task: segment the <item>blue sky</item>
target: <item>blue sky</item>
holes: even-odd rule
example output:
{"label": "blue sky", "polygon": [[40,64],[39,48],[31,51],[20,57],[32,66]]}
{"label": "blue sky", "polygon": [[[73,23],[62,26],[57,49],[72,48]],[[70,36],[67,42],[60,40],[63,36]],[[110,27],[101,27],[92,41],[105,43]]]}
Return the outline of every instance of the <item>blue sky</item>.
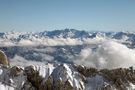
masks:
{"label": "blue sky", "polygon": [[0,31],[12,31],[10,30],[19,31],[39,31],[50,30],[59,29],[72,28],[82,30],[86,30],[91,31],[89,30],[104,31],[134,31],[135,29],[135,0],[0,0]]}

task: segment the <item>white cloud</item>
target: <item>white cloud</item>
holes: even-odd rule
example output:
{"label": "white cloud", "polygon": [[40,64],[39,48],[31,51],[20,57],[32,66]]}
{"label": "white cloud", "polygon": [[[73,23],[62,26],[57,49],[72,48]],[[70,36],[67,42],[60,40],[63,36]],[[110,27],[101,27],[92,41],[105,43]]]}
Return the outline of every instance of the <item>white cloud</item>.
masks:
{"label": "white cloud", "polygon": [[[127,48],[126,46],[122,44],[117,40],[104,38],[102,37],[97,37],[92,39],[88,38],[82,39],[62,38],[44,38],[36,39],[36,38],[32,40],[26,40],[24,39],[17,43],[13,43],[12,41],[12,44],[11,43],[7,42],[6,45],[8,46],[8,43],[9,43],[11,45],[21,45],[19,46],[32,45],[44,45],[48,46],[67,45],[79,45],[88,44],[88,46],[81,50],[81,51],[78,56],[72,57],[74,56],[68,56],[75,62],[73,63],[82,64],[90,67],[103,68],[113,68],[124,67],[128,67],[133,65],[134,67],[135,63],[135,51],[132,49]],[[52,56],[46,55],[44,60],[46,60],[50,61],[54,60],[54,57]],[[22,60],[17,62],[22,62],[26,63],[28,61],[23,59],[22,58],[17,56],[13,59],[18,60],[15,58],[21,58],[21,59]],[[90,45],[94,45],[98,46],[96,50],[93,51],[91,47],[89,47]],[[56,50],[54,49],[49,48],[45,50],[51,51],[49,52],[51,53]],[[43,50],[39,51],[42,52],[46,52]]]}
{"label": "white cloud", "polygon": [[27,60],[24,58],[20,56],[16,55],[15,56],[12,60],[11,58],[10,61],[11,66],[15,66],[15,65],[19,66],[23,66],[36,65],[40,65],[38,66],[42,65],[45,65],[45,63],[36,61],[28,60]]}
{"label": "white cloud", "polygon": [[64,45],[62,46],[67,45],[75,45],[90,44],[95,44],[100,43],[106,40],[104,37],[95,37],[97,38],[92,38],[94,39],[90,38],[77,39],[71,38],[38,38],[24,39],[19,40],[21,41],[16,41],[8,39],[0,39],[1,44],[0,45],[1,46],[27,46],[31,45],[35,46],[39,45],[54,46]]}
{"label": "white cloud", "polygon": [[121,44],[117,42],[111,41],[106,41],[104,42],[100,45],[98,47],[96,50],[97,51],[93,51],[89,48],[84,48],[76,58],[75,56],[75,63],[80,64],[86,65],[86,66],[90,67],[90,66],[98,68],[109,68],[109,69],[121,67],[125,67],[134,66],[135,64],[135,51],[126,47],[126,46]]}

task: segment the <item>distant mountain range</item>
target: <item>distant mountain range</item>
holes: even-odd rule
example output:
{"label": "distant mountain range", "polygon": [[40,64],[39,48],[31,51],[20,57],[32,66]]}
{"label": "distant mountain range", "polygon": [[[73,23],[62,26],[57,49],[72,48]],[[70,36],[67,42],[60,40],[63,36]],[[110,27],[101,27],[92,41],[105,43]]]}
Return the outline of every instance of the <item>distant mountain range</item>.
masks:
{"label": "distant mountain range", "polygon": [[84,31],[84,30],[82,31],[74,29],[66,29],[62,30],[56,30],[50,31],[36,32],[37,33],[31,32],[14,32],[16,31],[7,32],[3,33],[5,32],[0,32],[0,38],[7,39],[15,39],[19,40],[24,39],[29,39],[33,37],[38,38],[44,37],[45,38],[94,38],[99,35],[104,36],[106,36],[112,38],[121,39],[124,37],[122,36],[127,36],[133,38],[135,38],[135,33],[123,32],[92,32]]}
{"label": "distant mountain range", "polygon": [[[51,46],[68,45],[77,45],[83,44],[90,39],[99,39],[97,40],[101,39],[103,40],[108,39],[112,39],[116,40],[121,41],[126,44],[127,44],[127,46],[131,48],[135,48],[135,33],[121,32],[95,32],[81,31],[74,29],[63,29],[65,30],[61,30],[47,31],[35,33],[33,32],[4,32],[6,33],[1,32],[0,35],[0,46],[10,46],[27,45],[42,45]],[[53,42],[55,41],[59,41],[57,43]],[[69,42],[72,40],[72,43]]]}

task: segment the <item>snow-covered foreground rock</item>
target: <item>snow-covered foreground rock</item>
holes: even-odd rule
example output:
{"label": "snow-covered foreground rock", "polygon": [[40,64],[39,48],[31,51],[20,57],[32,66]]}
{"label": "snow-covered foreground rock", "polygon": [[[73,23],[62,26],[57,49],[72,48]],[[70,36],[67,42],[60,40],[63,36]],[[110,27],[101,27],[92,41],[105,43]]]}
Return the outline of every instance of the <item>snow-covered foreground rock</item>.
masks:
{"label": "snow-covered foreground rock", "polygon": [[135,88],[135,70],[132,68],[134,67],[126,68],[121,68],[109,70],[105,69],[98,70],[94,68],[88,68],[84,66],[79,65],[63,64],[58,65],[46,64],[48,65],[38,66],[34,66],[20,67],[14,66],[12,67],[0,65],[0,90],[115,90],[134,90]]}

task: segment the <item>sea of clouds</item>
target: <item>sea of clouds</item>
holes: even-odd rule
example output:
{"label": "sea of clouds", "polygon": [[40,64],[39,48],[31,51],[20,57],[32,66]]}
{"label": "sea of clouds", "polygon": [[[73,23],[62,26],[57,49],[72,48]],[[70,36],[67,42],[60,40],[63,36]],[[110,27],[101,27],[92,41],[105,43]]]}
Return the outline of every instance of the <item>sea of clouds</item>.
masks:
{"label": "sea of clouds", "polygon": [[[135,66],[135,50],[133,49],[128,48],[127,46],[123,44],[119,41],[112,39],[108,39],[100,37],[95,37],[97,38],[90,39],[88,38],[80,40],[81,39],[74,39],[70,38],[64,39],[65,38],[60,38],[48,39],[50,38],[42,39],[37,39],[32,41],[30,40],[22,40],[16,44],[17,46],[17,44],[21,46],[30,45],[39,45],[54,46],[75,45],[80,45],[87,44],[88,46],[91,45],[95,45],[96,47],[97,48],[93,50],[91,47],[87,47],[87,46],[81,49],[81,51],[76,55],[75,56],[71,55],[71,56],[69,55],[71,61],[72,59],[73,63],[81,65],[86,65],[84,66],[99,68],[99,69],[106,68],[110,69],[115,68],[124,67]],[[20,56],[16,55],[12,60],[10,60],[12,65],[18,64],[21,65],[21,64],[24,65],[36,64],[39,62],[30,61],[32,60],[27,60],[24,58]],[[49,55],[43,55],[44,59],[44,62],[51,61],[55,61],[52,55],[47,54]],[[5,40],[5,44],[16,45],[14,44],[6,43],[6,41]],[[43,51],[45,50],[47,49],[43,49]],[[30,63],[25,63],[28,62]],[[40,61],[39,64],[41,63]],[[45,61],[46,59],[47,61]]]}
{"label": "sea of clouds", "polygon": [[60,46],[64,45],[62,46],[67,45],[77,45],[88,44],[92,44],[93,42],[93,44],[102,42],[103,41],[107,39],[103,37],[89,38],[81,38],[83,39],[76,38],[78,39],[72,38],[56,38],[58,37],[54,38],[43,38],[45,37],[41,38],[35,38],[33,37],[29,39],[22,39],[18,41],[15,41],[11,39],[1,39],[0,37],[0,46],[28,46],[30,45],[35,46],[42,45],[51,46],[55,46],[62,45]]}
{"label": "sea of clouds", "polygon": [[120,43],[112,41],[106,41],[102,43],[103,44],[98,45],[97,49],[94,51],[93,52],[91,48],[87,48],[87,47],[81,50],[80,54],[76,57],[75,58],[75,63],[82,65],[84,65],[89,67],[93,66],[92,67],[100,68],[98,69],[106,68],[110,69],[114,68],[125,67],[135,66],[135,50],[127,48],[126,46]]}
{"label": "sea of clouds", "polygon": [[[71,38],[41,38],[23,39],[18,42],[14,42],[14,40],[6,39],[0,39],[0,46],[36,46],[40,45],[51,46],[56,46],[73,45],[84,45],[84,44],[89,46],[90,45],[95,45],[96,47],[96,49],[94,51],[91,47],[87,47],[87,46],[80,51],[79,54],[78,54],[74,56],[69,56],[75,64],[84,65],[86,66],[100,68],[98,69],[105,68],[111,69],[113,68],[124,67],[135,66],[135,50],[133,49],[128,48],[126,45],[122,44],[120,40],[119,41],[114,39],[110,39],[105,37],[102,37],[98,36],[100,37],[90,38],[77,39]],[[37,63],[33,62],[35,63],[32,63],[32,60],[24,60],[26,59],[20,56],[17,55],[10,61],[14,64],[12,65],[17,64],[23,63],[25,64],[30,61],[30,63],[35,64]],[[53,58],[53,56],[45,55],[42,56],[46,58],[44,59],[51,61],[51,60],[55,61]]]}

